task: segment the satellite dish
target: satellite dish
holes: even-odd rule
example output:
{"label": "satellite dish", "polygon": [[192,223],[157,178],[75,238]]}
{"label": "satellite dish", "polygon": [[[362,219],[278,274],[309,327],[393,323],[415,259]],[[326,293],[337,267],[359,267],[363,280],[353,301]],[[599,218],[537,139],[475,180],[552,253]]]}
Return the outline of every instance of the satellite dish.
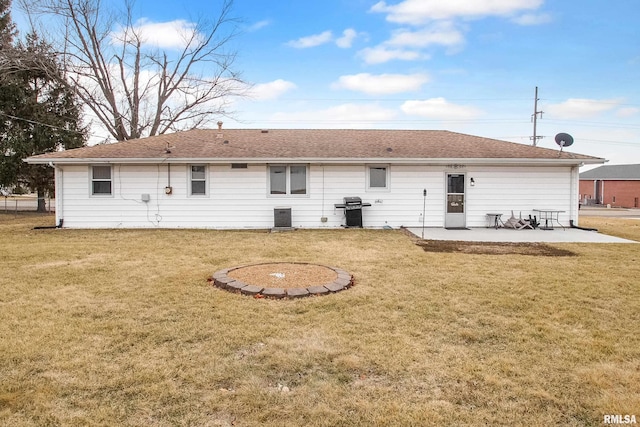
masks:
{"label": "satellite dish", "polygon": [[558,133],[555,137],[555,142],[562,148],[571,146],[573,144],[574,140],[572,136],[566,133]]}

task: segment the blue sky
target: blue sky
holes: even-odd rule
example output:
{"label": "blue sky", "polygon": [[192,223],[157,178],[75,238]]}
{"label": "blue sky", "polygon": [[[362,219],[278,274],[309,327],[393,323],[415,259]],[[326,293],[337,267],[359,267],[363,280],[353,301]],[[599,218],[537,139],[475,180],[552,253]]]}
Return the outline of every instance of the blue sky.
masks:
{"label": "blue sky", "polygon": [[[575,142],[570,151],[607,158],[610,164],[640,163],[640,3],[636,0],[555,0],[339,0],[279,1],[236,0],[233,13],[240,21],[240,32],[231,46],[239,52],[236,67],[247,81],[254,84],[251,97],[233,102],[234,118],[223,118],[225,127],[262,128],[372,128],[443,129],[529,144],[533,130],[534,90],[539,87],[538,111],[545,111],[538,123],[539,146],[555,148],[554,135],[563,132],[573,135]],[[137,0],[135,17],[150,25],[177,21],[184,25],[202,16],[216,16],[220,2],[211,0],[172,1],[168,0]]]}

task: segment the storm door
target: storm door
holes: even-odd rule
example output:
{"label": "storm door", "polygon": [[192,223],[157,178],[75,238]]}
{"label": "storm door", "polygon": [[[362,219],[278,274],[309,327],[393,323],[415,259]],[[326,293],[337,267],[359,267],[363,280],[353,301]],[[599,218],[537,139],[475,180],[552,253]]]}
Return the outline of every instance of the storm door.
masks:
{"label": "storm door", "polygon": [[465,174],[447,174],[446,210],[445,219],[445,228],[466,228],[465,211]]}

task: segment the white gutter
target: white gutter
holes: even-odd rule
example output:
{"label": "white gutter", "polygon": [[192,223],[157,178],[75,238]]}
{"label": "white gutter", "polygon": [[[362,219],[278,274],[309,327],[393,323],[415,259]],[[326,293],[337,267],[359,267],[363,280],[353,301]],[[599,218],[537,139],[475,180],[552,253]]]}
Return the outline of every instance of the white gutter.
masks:
{"label": "white gutter", "polygon": [[607,160],[598,158],[590,159],[547,159],[525,158],[395,158],[383,158],[379,157],[369,158],[308,158],[302,157],[280,158],[194,158],[174,158],[161,157],[157,158],[29,158],[24,160],[30,164],[48,164],[52,163],[57,165],[90,164],[150,164],[167,163],[180,164],[199,163],[218,164],[241,163],[257,164],[274,163],[301,163],[324,164],[347,164],[384,163],[406,165],[528,165],[547,165],[552,166],[565,165],[569,166],[574,165],[580,166],[588,164],[603,164]]}

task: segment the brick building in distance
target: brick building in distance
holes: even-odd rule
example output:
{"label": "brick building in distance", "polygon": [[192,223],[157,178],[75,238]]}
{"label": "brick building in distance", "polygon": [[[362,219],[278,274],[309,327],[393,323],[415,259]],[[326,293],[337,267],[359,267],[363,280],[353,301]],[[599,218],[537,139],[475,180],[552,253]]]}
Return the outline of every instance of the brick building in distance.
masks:
{"label": "brick building in distance", "polygon": [[606,165],[581,173],[579,187],[580,199],[582,204],[590,204],[611,205],[612,207],[635,208],[640,207],[640,164],[633,164],[629,165]]}

